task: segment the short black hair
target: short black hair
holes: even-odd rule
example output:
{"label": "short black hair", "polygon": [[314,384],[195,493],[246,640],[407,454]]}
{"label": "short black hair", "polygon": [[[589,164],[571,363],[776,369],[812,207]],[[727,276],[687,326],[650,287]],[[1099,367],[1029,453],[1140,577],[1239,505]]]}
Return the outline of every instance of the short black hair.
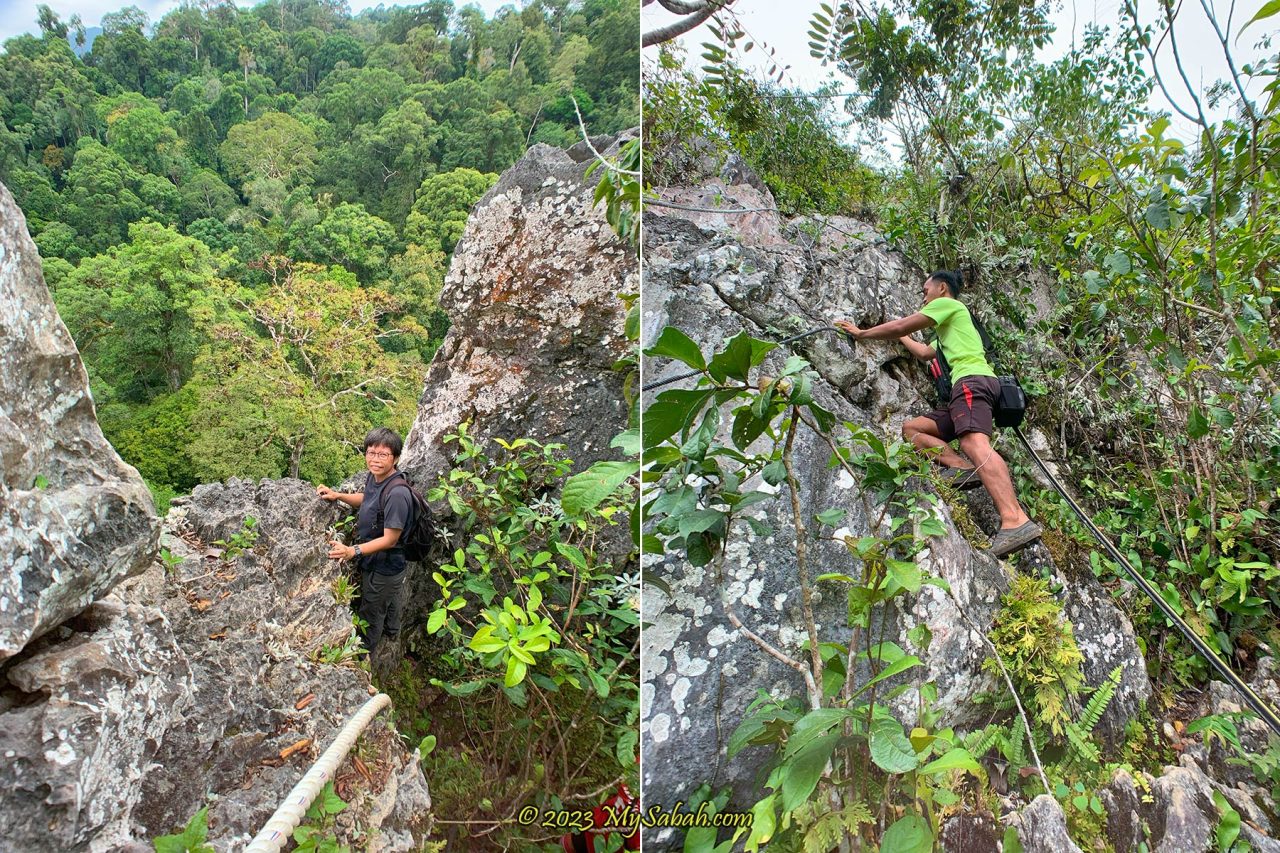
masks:
{"label": "short black hair", "polygon": [[403,442],[401,438],[395,431],[385,427],[379,427],[370,431],[365,438],[363,448],[365,452],[374,447],[386,447],[391,451],[393,458],[399,459],[403,448]]}
{"label": "short black hair", "polygon": [[947,286],[952,298],[957,298],[960,294],[962,286],[961,274],[957,271],[945,270],[937,270],[930,275],[928,279],[936,279],[941,281]]}

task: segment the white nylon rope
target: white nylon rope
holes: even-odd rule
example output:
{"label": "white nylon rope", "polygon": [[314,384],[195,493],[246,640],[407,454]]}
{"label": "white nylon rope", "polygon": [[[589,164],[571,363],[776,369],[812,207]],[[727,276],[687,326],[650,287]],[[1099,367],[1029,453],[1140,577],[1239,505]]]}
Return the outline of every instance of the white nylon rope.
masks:
{"label": "white nylon rope", "polygon": [[306,811],[325,783],[329,781],[337,767],[350,750],[356,739],[379,711],[391,704],[390,696],[381,693],[369,699],[348,722],[321,757],[295,786],[255,838],[245,849],[245,853],[277,853],[290,838],[294,829],[299,825]]}

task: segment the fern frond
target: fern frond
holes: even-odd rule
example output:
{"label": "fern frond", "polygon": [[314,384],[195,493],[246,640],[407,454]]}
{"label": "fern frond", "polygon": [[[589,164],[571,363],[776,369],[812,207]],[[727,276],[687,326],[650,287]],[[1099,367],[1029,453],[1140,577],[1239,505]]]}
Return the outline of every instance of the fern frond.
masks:
{"label": "fern frond", "polygon": [[1007,729],[1004,725],[997,723],[992,723],[981,729],[966,736],[965,741],[965,747],[975,758],[979,758],[986,754],[999,741],[1001,734]]}
{"label": "fern frond", "polygon": [[1092,734],[1119,686],[1122,677],[1123,663],[1115,667],[1104,681],[1097,689],[1086,706],[1080,719],[1076,724],[1083,733]]}
{"label": "fern frond", "polygon": [[1098,747],[1090,739],[1089,733],[1073,722],[1068,721],[1065,725],[1065,734],[1070,747],[1072,757],[1080,759],[1090,765],[1097,765],[1100,761],[1100,753]]}

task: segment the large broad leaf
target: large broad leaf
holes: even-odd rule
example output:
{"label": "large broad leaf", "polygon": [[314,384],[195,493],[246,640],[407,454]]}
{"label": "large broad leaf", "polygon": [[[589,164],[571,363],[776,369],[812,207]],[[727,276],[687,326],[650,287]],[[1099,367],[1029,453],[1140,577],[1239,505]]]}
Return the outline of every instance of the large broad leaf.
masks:
{"label": "large broad leaf", "polygon": [[781,786],[783,811],[789,811],[807,800],[814,790],[841,736],[839,733],[831,733],[810,742],[787,763],[787,771]]}
{"label": "large broad leaf", "polygon": [[918,815],[907,815],[896,822],[885,832],[881,840],[881,853],[929,853],[933,850],[934,838],[928,822]]}
{"label": "large broad leaf", "polygon": [[1172,223],[1169,205],[1167,199],[1159,198],[1148,205],[1144,214],[1144,220],[1155,229],[1168,229]]}
{"label": "large broad leaf", "polygon": [[876,720],[871,727],[869,742],[872,760],[879,767],[889,773],[905,773],[917,768],[919,761],[918,756],[904,732],[900,723],[892,719],[882,718]]}
{"label": "large broad leaf", "polygon": [[706,363],[698,345],[683,332],[673,326],[667,326],[662,331],[657,341],[650,347],[644,351],[645,355],[656,357],[664,356],[676,359],[700,371],[706,368]]}
{"label": "large broad leaf", "polygon": [[619,486],[631,476],[639,472],[640,466],[638,462],[626,461],[603,461],[596,463],[582,473],[572,476],[566,481],[562,491],[561,504],[566,515],[573,517],[595,508]]}
{"label": "large broad leaf", "polygon": [[920,768],[919,772],[923,774],[934,775],[960,769],[970,772],[980,779],[985,777],[985,773],[980,765],[966,749],[958,747],[952,749],[939,758]]}
{"label": "large broad leaf", "polygon": [[746,382],[750,368],[761,363],[769,351],[776,348],[776,344],[751,338],[745,331],[733,337],[724,350],[714,356],[708,366],[708,371],[715,380],[722,382],[727,378],[731,378]]}
{"label": "large broad leaf", "polygon": [[661,393],[653,404],[643,413],[642,444],[645,449],[654,448],[663,441],[680,432],[710,398],[713,393],[708,390],[672,390]]}
{"label": "large broad leaf", "polygon": [[914,593],[919,591],[921,584],[921,575],[920,570],[914,562],[886,559],[885,564],[889,575],[902,587],[909,592]]}

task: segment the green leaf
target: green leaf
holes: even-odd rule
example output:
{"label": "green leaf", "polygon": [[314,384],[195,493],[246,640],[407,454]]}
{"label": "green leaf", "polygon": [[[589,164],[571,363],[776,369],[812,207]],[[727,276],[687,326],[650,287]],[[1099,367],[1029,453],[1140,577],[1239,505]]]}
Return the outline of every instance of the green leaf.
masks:
{"label": "green leaf", "polygon": [[527,672],[527,664],[513,655],[507,658],[506,672],[504,678],[504,686],[509,688],[517,685],[523,680]]}
{"label": "green leaf", "polygon": [[854,695],[860,695],[872,686],[897,675],[909,669],[923,665],[921,660],[917,656],[911,655],[905,655],[891,663],[860,687]]}
{"label": "green leaf", "polygon": [[734,418],[731,431],[731,438],[737,448],[744,451],[750,444],[764,432],[768,425],[768,420],[756,417],[750,407],[744,407],[737,412]]}
{"label": "green leaf", "polygon": [[347,803],[336,794],[332,781],[329,781],[322,789],[318,798],[322,810],[325,815],[335,815],[342,812],[347,807]]}
{"label": "green leaf", "polygon": [[777,486],[785,480],[786,476],[786,470],[785,465],[782,460],[776,460],[765,467],[762,472],[762,478],[770,485]]}
{"label": "green leaf", "polygon": [[433,634],[440,630],[444,623],[447,617],[447,611],[443,607],[439,607],[430,614],[427,624],[427,630],[428,634]]}
{"label": "green leaf", "polygon": [[208,807],[206,806],[196,812],[181,833],[157,837],[153,843],[157,853],[214,853],[214,848],[205,843],[207,836],[207,817]]}
{"label": "green leaf", "polygon": [[847,510],[840,508],[832,508],[820,513],[816,516],[817,521],[822,524],[834,527],[840,523],[847,514]]}
{"label": "green leaf", "polygon": [[602,461],[594,464],[585,471],[569,478],[563,486],[561,497],[561,505],[567,516],[576,517],[596,507],[616,489],[630,477],[639,472],[640,468],[639,462],[627,461]]}
{"label": "green leaf", "polygon": [[1145,221],[1154,228],[1160,230],[1168,229],[1172,223],[1168,201],[1164,198],[1160,198],[1148,205],[1144,214]]}
{"label": "green leaf", "polygon": [[1122,275],[1131,272],[1131,262],[1129,256],[1122,251],[1116,250],[1105,257],[1103,261],[1104,267],[1113,275]]}
{"label": "green leaf", "polygon": [[1241,33],[1251,25],[1256,22],[1273,16],[1280,12],[1280,0],[1271,0],[1261,8],[1257,14],[1243,25],[1237,35],[1237,41]]}
{"label": "green leaf", "polygon": [[705,390],[669,390],[661,393],[643,414],[642,446],[647,450],[656,446],[667,439],[681,432],[711,397],[713,391]]}
{"label": "green leaf", "polygon": [[795,754],[786,764],[786,774],[783,778],[781,789],[783,812],[789,811],[806,801],[813,792],[841,736],[839,733],[831,733],[810,742]]}
{"label": "green leaf", "polygon": [[33,484],[35,489],[43,490],[47,488],[50,482],[42,475],[36,475]]}
{"label": "green leaf", "polygon": [[766,844],[772,837],[776,829],[776,817],[774,806],[775,794],[758,801],[751,810],[752,820],[751,830],[745,845],[746,853],[757,853],[761,844]]}
{"label": "green leaf", "polygon": [[697,370],[705,370],[707,365],[698,345],[683,332],[673,326],[667,326],[662,330],[657,341],[649,349],[644,350],[644,354],[653,357],[668,357],[676,359]]}
{"label": "green leaf", "polygon": [[985,773],[980,765],[966,749],[957,747],[950,750],[942,756],[919,769],[919,773],[929,775],[936,775],[959,769],[967,771],[980,779],[985,778]]}
{"label": "green leaf", "polygon": [[877,766],[889,773],[904,773],[915,769],[919,763],[918,756],[904,732],[900,723],[890,718],[879,718],[872,724],[869,741],[871,758]]}
{"label": "green leaf", "polygon": [[581,550],[574,546],[566,543],[558,542],[554,542],[553,546],[557,552],[568,559],[576,566],[581,569],[587,568],[587,564],[586,559]]}
{"label": "green leaf", "polygon": [[1208,421],[1203,412],[1199,407],[1193,407],[1188,417],[1187,433],[1190,438],[1195,439],[1201,438],[1208,434],[1209,430],[1209,426]]}
{"label": "green leaf", "polygon": [[902,587],[909,592],[914,593],[920,589],[921,583],[921,573],[916,563],[890,559],[886,559],[885,564],[889,575]]}
{"label": "green leaf", "polygon": [[928,822],[918,815],[909,814],[895,822],[884,834],[881,841],[881,853],[931,853],[935,841]]}
{"label": "green leaf", "polygon": [[1015,827],[1010,826],[1006,828],[1003,838],[1003,849],[1004,853],[1024,853],[1024,849],[1017,831]]}
{"label": "green leaf", "polygon": [[701,533],[707,531],[724,519],[724,513],[716,510],[702,509],[687,514],[679,517],[679,536],[686,537],[692,533]]}
{"label": "green leaf", "polygon": [[425,757],[435,750],[437,739],[435,735],[427,735],[422,738],[418,747],[418,751],[421,757]]}
{"label": "green leaf", "polygon": [[640,454],[641,450],[641,443],[640,434],[638,429],[633,428],[618,434],[611,440],[610,447],[621,450],[622,454],[628,456],[636,456]]}
{"label": "green leaf", "polygon": [[1215,790],[1213,794],[1213,800],[1219,811],[1220,818],[1215,831],[1215,835],[1219,851],[1227,853],[1235,842],[1241,831],[1241,815],[1234,809],[1220,792]]}

